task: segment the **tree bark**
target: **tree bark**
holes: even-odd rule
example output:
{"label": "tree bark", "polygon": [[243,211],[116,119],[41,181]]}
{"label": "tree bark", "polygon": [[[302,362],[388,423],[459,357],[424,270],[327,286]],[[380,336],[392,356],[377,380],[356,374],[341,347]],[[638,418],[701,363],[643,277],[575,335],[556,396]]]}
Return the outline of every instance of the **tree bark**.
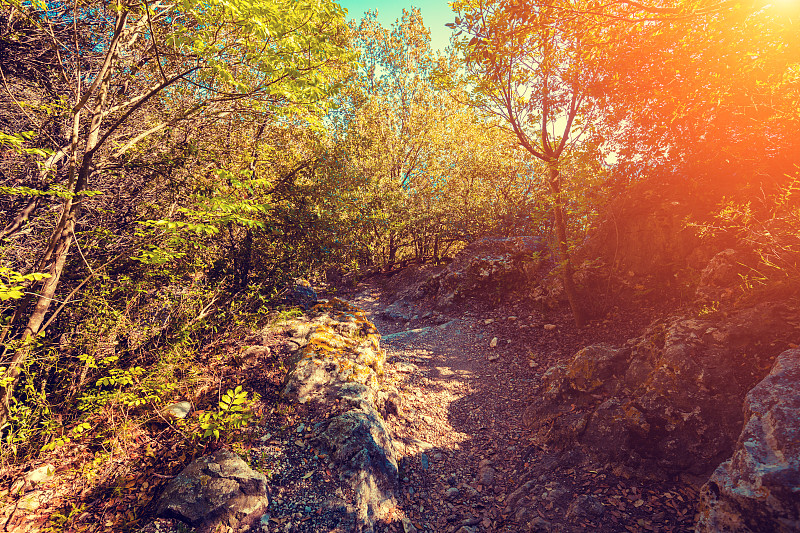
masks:
{"label": "tree bark", "polygon": [[567,237],[567,223],[561,190],[561,178],[557,160],[552,160],[548,162],[550,176],[549,185],[554,198],[554,214],[556,234],[558,242],[558,250],[560,258],[562,279],[566,296],[570,306],[576,326],[581,329],[587,321],[573,278],[573,269],[570,258]]}

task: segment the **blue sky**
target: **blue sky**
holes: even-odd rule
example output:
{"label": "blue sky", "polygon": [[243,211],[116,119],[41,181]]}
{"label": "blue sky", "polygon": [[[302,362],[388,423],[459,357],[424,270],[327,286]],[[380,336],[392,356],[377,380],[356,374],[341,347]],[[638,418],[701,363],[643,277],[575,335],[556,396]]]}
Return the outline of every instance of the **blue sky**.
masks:
{"label": "blue sky", "polygon": [[412,6],[420,8],[423,21],[431,32],[432,48],[442,50],[447,46],[451,32],[444,24],[453,22],[455,15],[448,4],[448,0],[428,0],[424,4],[420,2],[408,2],[401,0],[337,0],[340,5],[348,10],[347,20],[359,20],[365,11],[377,9],[379,22],[386,28],[390,28],[392,23],[401,17],[403,9],[410,10]]}

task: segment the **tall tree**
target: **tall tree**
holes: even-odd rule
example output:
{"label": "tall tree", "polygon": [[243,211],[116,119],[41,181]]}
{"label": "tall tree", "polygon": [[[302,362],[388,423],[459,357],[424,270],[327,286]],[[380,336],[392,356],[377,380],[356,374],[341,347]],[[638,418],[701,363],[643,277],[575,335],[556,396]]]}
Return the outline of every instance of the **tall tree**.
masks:
{"label": "tall tree", "polygon": [[462,40],[468,80],[475,89],[475,103],[500,117],[527,151],[547,165],[548,181],[552,204],[563,285],[577,326],[582,327],[587,320],[573,278],[573,266],[571,262],[562,162],[565,155],[586,130],[593,103],[586,97],[592,71],[586,68],[587,47],[583,28],[562,17],[555,0],[536,0],[532,2],[511,3],[506,1],[474,2],[459,0],[452,5],[458,14],[454,27],[472,38]]}
{"label": "tall tree", "polygon": [[[55,142],[48,165],[52,168],[59,159],[65,161],[63,172],[53,172],[51,182],[62,180],[57,198],[62,198],[58,220],[31,270],[49,273],[35,297],[23,298],[3,332],[3,340],[18,327],[14,352],[5,368],[0,406],[0,427],[5,423],[16,380],[37,336],[41,334],[73,244],[84,197],[108,173],[117,173],[128,154],[156,134],[192,121],[213,120],[229,115],[238,102],[249,101],[251,108],[275,116],[307,115],[308,108],[321,102],[331,87],[331,66],[347,55],[343,46],[343,10],[332,2],[278,0],[207,2],[193,0],[177,3],[117,0],[111,3],[98,2],[44,5],[15,2],[10,7],[18,33],[39,35],[28,43],[45,44],[55,53],[51,71],[41,74],[60,80],[66,100],[62,102],[69,126],[65,144]],[[5,238],[20,228],[21,224],[9,224],[4,232]],[[21,109],[25,95],[11,95]],[[32,208],[20,220],[30,220]]]}

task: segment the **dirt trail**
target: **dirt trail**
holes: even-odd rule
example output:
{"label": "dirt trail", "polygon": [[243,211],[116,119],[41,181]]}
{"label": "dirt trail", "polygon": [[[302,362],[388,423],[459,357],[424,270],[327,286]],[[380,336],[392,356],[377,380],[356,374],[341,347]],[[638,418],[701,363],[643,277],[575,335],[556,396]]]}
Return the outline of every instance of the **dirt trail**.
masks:
{"label": "dirt trail", "polygon": [[[399,389],[399,415],[387,417],[399,450],[402,486],[401,509],[416,530],[457,533],[536,531],[684,531],[690,528],[693,516],[693,487],[674,479],[641,484],[617,475],[610,468],[599,471],[584,465],[580,451],[557,458],[532,443],[521,420],[524,407],[536,392],[544,370],[586,344],[599,341],[622,343],[637,325],[619,318],[594,325],[579,333],[573,330],[566,312],[537,313],[515,307],[450,314],[436,313],[411,304],[406,313],[410,320],[387,319],[388,296],[377,282],[363,285],[348,300],[366,311],[383,336],[381,346],[387,350],[386,383]],[[523,512],[506,501],[521,481],[529,481],[537,501]],[[583,512],[587,493],[601,505],[599,512]]]}
{"label": "dirt trail", "polygon": [[[531,381],[519,367],[518,361],[489,361],[487,357],[508,353],[510,346],[491,349],[491,324],[485,326],[479,317],[445,315],[401,322],[383,319],[379,313],[385,304],[377,287],[367,287],[352,300],[354,304],[364,309],[383,335],[382,345],[387,351],[387,381],[398,389],[401,396],[400,415],[388,418],[401,458],[401,477],[403,481],[403,509],[416,526],[433,531],[455,530],[460,527],[480,525],[482,530],[495,531],[499,524],[502,496],[510,489],[514,464],[518,458],[522,406]],[[484,462],[484,472],[494,468],[494,480],[488,487],[476,482],[481,461],[492,461],[491,467]]]}

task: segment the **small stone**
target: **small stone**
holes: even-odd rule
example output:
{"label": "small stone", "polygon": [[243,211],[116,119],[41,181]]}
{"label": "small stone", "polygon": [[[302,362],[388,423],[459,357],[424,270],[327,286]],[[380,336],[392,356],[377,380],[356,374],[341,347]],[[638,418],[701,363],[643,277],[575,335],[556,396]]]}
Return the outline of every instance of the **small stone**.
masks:
{"label": "small stone", "polygon": [[423,469],[423,470],[427,470],[429,467],[429,460],[428,456],[424,453],[420,453],[420,462]]}
{"label": "small stone", "polygon": [[454,500],[455,499],[459,496],[460,492],[458,488],[456,487],[450,487],[445,490],[445,497],[450,500]]}
{"label": "small stone", "polygon": [[536,517],[528,523],[527,527],[527,531],[534,533],[543,532],[547,532],[551,531],[551,523],[548,521],[540,517]]}
{"label": "small stone", "polygon": [[495,320],[490,318],[483,321],[484,325],[488,325],[494,322],[494,321]]}
{"label": "small stone", "polygon": [[487,357],[487,358],[490,362],[498,360],[500,357],[500,356],[496,354],[492,354]]}
{"label": "small stone", "polygon": [[489,348],[494,348],[497,346],[498,342],[498,338],[496,337],[494,337],[490,342],[489,346],[491,347]]}
{"label": "small stone", "polygon": [[506,318],[508,319],[506,320],[512,321],[516,321],[518,317],[514,316],[510,316]]}
{"label": "small stone", "polygon": [[406,533],[417,533],[417,529],[416,528],[412,523],[410,519],[406,517],[402,519],[403,532]]}
{"label": "small stone", "polygon": [[35,469],[26,475],[26,481],[33,487],[50,480],[55,476],[55,467],[51,464],[47,464]]}
{"label": "small stone", "polygon": [[543,326],[545,330],[550,331],[554,330],[557,326],[554,324],[546,324]]}
{"label": "small stone", "polygon": [[29,511],[33,511],[38,510],[42,503],[41,500],[44,493],[43,491],[34,491],[22,497],[17,503],[17,508],[21,510]]}
{"label": "small stone", "polygon": [[529,361],[529,365],[531,368],[535,368],[538,367],[538,363],[534,361]]}
{"label": "small stone", "polygon": [[184,419],[191,412],[192,408],[192,404],[187,401],[181,401],[167,406],[162,411],[164,415],[170,417],[174,419]]}
{"label": "small stone", "polygon": [[485,487],[489,487],[493,485],[495,481],[496,477],[496,473],[495,469],[490,466],[486,466],[481,468],[479,474],[479,483]]}
{"label": "small stone", "polygon": [[301,433],[304,431],[305,427],[304,423],[302,423],[297,427],[296,432],[297,433]]}

